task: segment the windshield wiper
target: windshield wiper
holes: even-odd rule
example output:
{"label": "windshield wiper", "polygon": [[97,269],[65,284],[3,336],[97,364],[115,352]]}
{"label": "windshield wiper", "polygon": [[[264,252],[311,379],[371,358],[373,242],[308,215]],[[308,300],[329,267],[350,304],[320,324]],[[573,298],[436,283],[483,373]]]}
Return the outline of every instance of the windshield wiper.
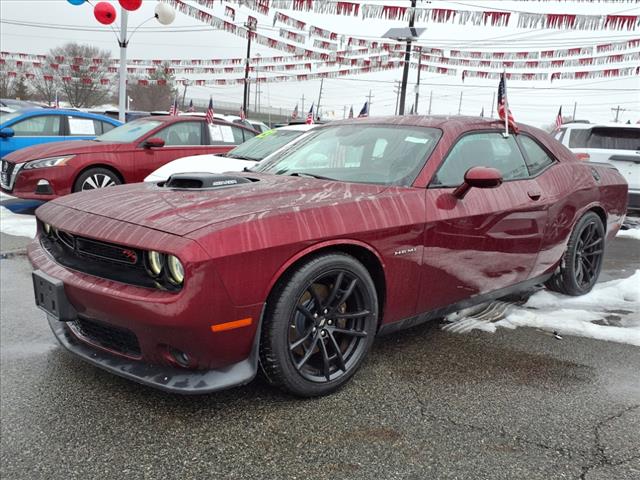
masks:
{"label": "windshield wiper", "polygon": [[310,173],[304,172],[294,172],[289,174],[290,176],[305,177],[319,179],[327,180],[336,181],[336,179],[328,177]]}
{"label": "windshield wiper", "polygon": [[253,161],[257,161],[256,159],[249,157],[240,155],[226,154],[225,156],[228,158],[232,158],[244,160]]}

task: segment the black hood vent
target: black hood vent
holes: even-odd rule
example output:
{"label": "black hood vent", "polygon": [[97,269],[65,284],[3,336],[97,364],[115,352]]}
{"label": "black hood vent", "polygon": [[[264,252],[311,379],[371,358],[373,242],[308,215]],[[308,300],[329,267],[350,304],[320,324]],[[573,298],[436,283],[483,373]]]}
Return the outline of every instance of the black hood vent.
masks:
{"label": "black hood vent", "polygon": [[225,175],[210,173],[179,173],[171,175],[167,181],[162,186],[169,188],[180,189],[213,189],[230,187],[242,184],[251,183],[258,180],[240,176]]}

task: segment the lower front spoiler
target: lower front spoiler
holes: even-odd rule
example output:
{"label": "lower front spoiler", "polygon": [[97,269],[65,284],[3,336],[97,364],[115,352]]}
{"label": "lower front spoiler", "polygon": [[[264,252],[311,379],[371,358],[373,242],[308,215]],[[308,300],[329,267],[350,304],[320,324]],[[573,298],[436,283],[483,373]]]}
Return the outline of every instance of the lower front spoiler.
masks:
{"label": "lower front spoiler", "polygon": [[[205,394],[249,383],[256,376],[258,364],[258,342],[256,341],[247,359],[219,370],[185,370],[167,366],[153,365],[138,361],[126,359],[91,347],[83,343],[65,328],[65,324],[51,316],[47,315],[48,322],[55,336],[62,346],[88,363],[130,380],[171,393],[186,394]],[[260,337],[259,331],[256,334],[256,340]]]}

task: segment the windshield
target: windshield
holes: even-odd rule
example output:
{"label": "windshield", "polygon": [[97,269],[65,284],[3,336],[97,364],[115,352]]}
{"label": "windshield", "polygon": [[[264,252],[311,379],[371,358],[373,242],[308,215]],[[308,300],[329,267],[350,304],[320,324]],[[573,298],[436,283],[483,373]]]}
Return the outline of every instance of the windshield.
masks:
{"label": "windshield", "polygon": [[309,134],[308,138],[256,167],[255,171],[280,175],[290,175],[294,174],[316,176],[340,181],[394,185],[410,185],[417,175],[436,145],[441,133],[438,129],[420,127],[361,124],[327,126]]}
{"label": "windshield", "polygon": [[247,141],[230,151],[227,155],[229,157],[246,159],[259,161],[289,143],[294,139],[301,135],[304,131],[288,130],[269,130]]}
{"label": "windshield", "polygon": [[152,121],[143,119],[139,119],[125,124],[119,127],[115,128],[104,134],[96,138],[97,141],[108,142],[129,143],[135,141],[163,123],[159,121]]}
{"label": "windshield", "polygon": [[15,112],[9,113],[1,112],[0,115],[0,124],[3,124],[21,115],[20,112]]}

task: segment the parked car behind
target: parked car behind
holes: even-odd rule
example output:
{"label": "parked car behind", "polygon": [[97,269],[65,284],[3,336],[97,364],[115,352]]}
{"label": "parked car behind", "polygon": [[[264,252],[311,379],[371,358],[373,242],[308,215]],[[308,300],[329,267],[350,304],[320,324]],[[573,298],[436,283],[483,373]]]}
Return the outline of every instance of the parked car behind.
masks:
{"label": "parked car behind", "polygon": [[629,188],[628,210],[640,210],[640,125],[611,123],[607,124],[569,123],[561,126],[560,130],[555,135],[557,139],[575,153],[579,159],[594,162],[605,162],[614,165],[628,182]]}
{"label": "parked car behind", "polygon": [[39,108],[43,108],[42,106],[36,103],[26,101],[22,100],[12,99],[8,99],[2,98],[4,99],[0,99],[0,106],[13,109],[14,110],[21,110]]}
{"label": "parked car behind", "polygon": [[164,165],[147,176],[144,180],[157,182],[166,180],[172,175],[176,173],[196,172],[219,173],[233,171],[241,171],[254,165],[263,159],[288,147],[299,140],[303,134],[311,129],[314,125],[293,125],[267,131],[242,144],[225,154],[219,155],[203,155],[186,157],[175,160]]}
{"label": "parked car behind", "polygon": [[147,117],[127,123],[91,141],[67,142],[30,147],[5,156],[2,160],[2,174],[0,185],[2,191],[21,198],[48,200],[77,191],[101,188],[123,183],[141,182],[150,172],[175,159],[189,155],[216,153],[225,153],[244,141],[246,131],[247,137],[256,135],[254,131],[220,121],[208,126],[204,117],[166,116],[162,117]]}
{"label": "parked car behind", "polygon": [[34,108],[25,110],[18,110],[12,113],[0,113],[0,158],[17,150],[39,144],[72,140],[89,140],[105,133],[116,127],[121,125],[121,122],[103,115],[99,115],[72,110]]}

